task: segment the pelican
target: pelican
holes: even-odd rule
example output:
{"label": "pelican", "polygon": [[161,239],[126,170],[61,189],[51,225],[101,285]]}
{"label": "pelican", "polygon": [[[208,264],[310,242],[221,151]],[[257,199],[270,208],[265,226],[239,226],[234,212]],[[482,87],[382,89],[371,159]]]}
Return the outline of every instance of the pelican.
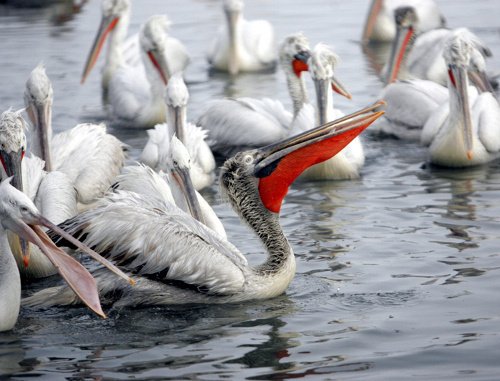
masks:
{"label": "pelican", "polygon": [[386,66],[382,70],[381,74],[386,83],[391,83],[398,79],[420,78],[436,82],[444,86],[447,85],[448,72],[443,56],[443,50],[446,40],[453,34],[458,33],[467,34],[469,39],[475,44],[477,49],[485,56],[491,56],[491,52],[487,46],[474,34],[466,28],[458,28],[454,30],[442,29],[434,29],[419,35],[421,21],[415,8],[413,7],[400,7],[395,10],[395,22],[397,25],[397,33],[392,45],[389,59]]}
{"label": "pelican", "polygon": [[498,124],[500,120],[500,106],[495,97],[489,92],[484,92],[478,95],[477,90],[468,84],[467,70],[469,69],[471,57],[475,48],[474,44],[465,33],[455,33],[446,41],[444,49],[444,58],[449,71],[448,85],[449,93],[449,102],[439,107],[430,117],[424,126],[421,140],[423,144],[429,146],[429,157],[431,162],[438,165],[452,167],[463,167],[481,164],[494,160],[500,156],[500,131]]}
{"label": "pelican", "polygon": [[102,0],[102,16],[101,23],[85,64],[81,80],[81,83],[84,83],[96,62],[106,38],[109,34],[108,50],[106,60],[102,69],[102,81],[103,100],[107,103],[109,83],[116,70],[125,65],[138,66],[142,64],[140,57],[139,43],[139,39],[137,34],[125,40],[130,18],[130,0]]}
{"label": "pelican", "polygon": [[190,214],[226,239],[226,232],[221,222],[213,210],[203,197],[196,191],[191,180],[191,165],[189,152],[174,134],[168,142],[168,149],[164,152],[166,156],[165,165],[165,174],[161,169],[158,174],[148,166],[144,165],[125,166],[121,174],[117,178],[113,189],[131,191],[143,195],[152,202],[152,207],[162,208],[165,203],[174,204],[185,212]]}
{"label": "pelican", "polygon": [[293,102],[293,114],[286,110],[281,102],[269,98],[259,99],[246,98],[232,99],[220,99],[211,101],[195,123],[208,131],[208,136],[212,150],[225,154],[234,147],[258,147],[278,141],[289,135],[289,130],[293,120],[308,101],[305,83],[301,73],[307,69],[307,61],[310,56],[309,42],[302,33],[295,33],[286,37],[279,47],[280,64],[286,76],[288,89]]}
{"label": "pelican", "polygon": [[79,211],[91,207],[97,198],[101,197],[111,184],[115,176],[119,174],[121,169],[125,163],[127,146],[111,134],[107,134],[105,125],[101,124],[97,125],[88,123],[79,124],[73,128],[52,136],[51,108],[54,96],[52,86],[41,62],[31,73],[26,83],[24,98],[27,113],[32,123],[30,128],[31,144],[31,152],[45,161],[45,171],[61,171],[68,176],[77,190]]}
{"label": "pelican", "polygon": [[141,154],[139,161],[158,171],[162,169],[165,173],[168,169],[166,160],[168,155],[170,137],[175,134],[188,150],[191,161],[191,166],[190,173],[194,188],[199,190],[211,185],[215,179],[215,171],[216,163],[211,149],[206,141],[207,132],[198,127],[193,124],[186,122],[186,107],[189,97],[189,93],[182,77],[181,73],[176,73],[170,79],[166,87],[164,95],[164,99],[167,106],[167,123],[156,125],[154,129],[148,131],[149,138]]}
{"label": "pelican", "polygon": [[[44,215],[55,223],[60,223],[77,214],[77,197],[73,182],[64,173],[57,171],[47,173],[43,168],[45,163],[37,156],[23,157],[26,150],[26,137],[24,132],[27,124],[20,114],[22,110],[16,111],[10,109],[2,113],[0,120],[0,156],[2,160],[1,179],[12,177],[12,185],[27,195]],[[9,233],[9,239],[20,272],[23,277],[28,279],[37,278],[53,275],[58,271],[49,259],[36,246],[30,247],[31,255],[30,266],[25,266],[17,238]],[[26,241],[20,243],[24,244],[29,245]]]}
{"label": "pelican", "polygon": [[[312,107],[303,107],[293,124],[291,131],[291,135],[311,129],[316,125],[320,125],[342,117],[344,113],[333,106],[333,91],[337,91],[350,99],[350,94],[335,76],[334,72],[339,58],[331,48],[319,42],[314,48],[308,63],[308,67],[315,86],[316,96],[316,111]],[[300,179],[313,180],[351,179],[359,177],[359,169],[363,166],[365,159],[363,148],[360,139],[357,137],[341,151],[331,158],[308,168],[300,175]]]}
{"label": "pelican", "polygon": [[138,67],[128,66],[121,66],[111,78],[109,84],[109,101],[112,107],[112,121],[114,125],[124,128],[150,128],[156,124],[166,122],[166,108],[163,97],[166,85],[173,74],[185,68],[190,60],[189,56],[184,46],[177,40],[169,36],[166,32],[171,24],[166,15],[153,15],[142,27],[140,33],[140,43],[143,66]]}
{"label": "pelican", "polygon": [[[239,153],[226,161],[221,170],[219,179],[222,193],[238,214],[252,229],[261,241],[267,252],[267,260],[259,266],[250,266],[244,256],[231,244],[190,216],[173,207],[163,211],[153,208],[136,194],[121,192],[112,194],[95,209],[80,214],[63,225],[72,234],[84,236],[86,244],[108,253],[108,258],[134,273],[135,287],[127,287],[112,281],[98,271],[93,273],[97,280],[104,302],[117,306],[160,305],[179,303],[224,303],[271,298],[283,293],[293,278],[296,268],[293,251],[279,223],[279,211],[290,184],[305,168],[332,157],[384,112],[373,112],[379,104],[266,147]],[[41,291],[26,299],[26,305],[73,304],[79,302],[63,287]]]}
{"label": "pelican", "polygon": [[[105,317],[100,302],[95,280],[83,266],[55,245],[39,226],[45,226],[70,241],[124,278],[131,281],[126,275],[109,262],[75,239],[40,214],[37,208],[28,197],[10,184],[10,177],[0,183],[0,257],[1,262],[0,271],[0,331],[5,331],[13,328],[18,318],[21,298],[21,285],[19,272],[10,247],[6,231],[10,231],[25,240],[37,245],[40,249],[55,266],[70,288],[85,304],[100,316]],[[24,258],[26,265],[31,261],[28,253]]]}
{"label": "pelican", "polygon": [[366,44],[369,42],[392,42],[396,35],[396,25],[394,22],[394,10],[399,7],[404,6],[409,6],[414,7],[421,22],[419,28],[421,33],[433,29],[446,27],[446,22],[437,5],[433,0],[372,0],[362,36],[362,43]]}
{"label": "pelican", "polygon": [[232,75],[236,75],[240,72],[253,71],[259,71],[271,69],[275,67],[277,60],[275,36],[273,27],[268,21],[264,20],[247,21],[242,17],[243,0],[225,0],[223,6],[226,19],[226,25],[222,25],[212,43],[207,55],[210,66],[214,69],[228,72]]}

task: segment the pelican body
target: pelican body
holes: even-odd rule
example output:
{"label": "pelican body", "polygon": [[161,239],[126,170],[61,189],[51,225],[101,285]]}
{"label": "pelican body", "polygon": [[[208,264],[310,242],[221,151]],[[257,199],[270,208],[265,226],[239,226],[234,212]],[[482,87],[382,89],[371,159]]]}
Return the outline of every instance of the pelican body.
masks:
{"label": "pelican body", "polygon": [[226,19],[226,24],[221,26],[211,46],[207,56],[210,65],[212,69],[229,72],[232,76],[242,72],[260,71],[272,69],[276,66],[277,60],[275,36],[273,27],[268,21],[264,20],[247,21],[242,17],[243,4],[243,0],[225,0],[223,7]]}
{"label": "pelican body", "polygon": [[215,171],[216,163],[212,152],[206,140],[207,132],[196,126],[186,121],[186,106],[189,98],[189,94],[180,72],[171,77],[166,87],[164,95],[164,99],[167,106],[167,123],[156,125],[154,129],[148,131],[149,138],[140,156],[140,162],[148,165],[157,171],[162,170],[165,172],[169,171],[167,163],[171,137],[175,134],[176,136],[188,150],[190,159],[190,169],[191,179],[196,190],[199,190],[211,185],[215,179]]}
{"label": "pelican body", "polygon": [[126,152],[129,147],[112,135],[107,133],[105,125],[99,124],[83,123],[53,136],[52,132],[51,109],[54,96],[52,86],[42,62],[31,73],[26,83],[24,98],[27,113],[32,122],[29,128],[31,139],[31,152],[42,159],[45,163],[46,172],[57,171],[64,173],[72,182],[77,191],[79,210],[91,207],[97,198],[101,197],[112,183],[115,176],[119,174],[126,160]]}
{"label": "pelican body", "polygon": [[[135,275],[136,286],[122,288],[99,272],[94,272],[104,301],[119,306],[160,305],[186,303],[224,303],[269,298],[282,294],[293,278],[296,268],[293,251],[279,223],[279,211],[290,184],[305,168],[329,158],[337,153],[383,112],[372,112],[378,105],[274,144],[258,149],[242,152],[227,160],[221,169],[219,180],[223,197],[228,200],[242,220],[246,222],[260,239],[267,252],[267,260],[259,266],[250,266],[244,256],[229,242],[177,208],[163,210],[153,209],[136,194],[120,192],[111,195],[94,210],[85,212],[64,224],[64,228],[76,235],[84,237],[86,243],[107,253],[109,258]],[[73,304],[79,302],[63,288],[42,290],[25,301],[27,305]]]}
{"label": "pelican body", "polygon": [[[20,276],[8,242],[7,229],[21,238],[38,246],[55,266],[68,285],[70,290],[90,308],[100,316],[105,317],[100,302],[95,280],[91,275],[82,265],[56,246],[38,225],[43,226],[51,229],[72,242],[117,273],[129,280],[127,276],[102,257],[66,233],[40,214],[36,207],[26,195],[12,186],[9,178],[2,180],[0,187],[0,259],[2,264],[0,268],[0,331],[5,331],[13,328],[17,320],[19,313],[21,290]],[[29,252],[24,257],[24,261],[27,265],[30,260]]]}
{"label": "pelican body", "polygon": [[422,134],[422,143],[429,146],[429,158],[432,163],[443,166],[452,167],[464,167],[486,163],[500,157],[500,130],[498,126],[500,122],[500,106],[494,95],[489,92],[478,93],[474,87],[469,86],[467,72],[470,66],[470,61],[474,54],[475,45],[469,38],[467,34],[461,33],[454,33],[447,41],[444,48],[444,59],[447,64],[449,73],[448,83],[449,95],[449,102],[445,103],[432,114],[424,126]]}

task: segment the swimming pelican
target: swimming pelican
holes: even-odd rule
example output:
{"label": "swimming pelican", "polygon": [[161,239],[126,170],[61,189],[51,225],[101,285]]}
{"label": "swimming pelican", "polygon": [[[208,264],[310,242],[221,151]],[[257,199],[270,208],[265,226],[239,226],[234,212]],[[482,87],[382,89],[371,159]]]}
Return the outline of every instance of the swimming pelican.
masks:
{"label": "swimming pelican", "polygon": [[[127,276],[106,260],[72,237],[40,214],[37,208],[26,195],[10,185],[10,177],[0,182],[0,259],[1,263],[0,270],[0,325],[0,331],[5,331],[13,328],[18,318],[21,298],[21,285],[19,272],[12,254],[7,236],[8,230],[25,240],[37,245],[48,259],[53,263],[72,291],[90,308],[100,316],[105,317],[100,304],[96,283],[90,273],[79,263],[55,245],[39,226],[44,226],[55,231],[63,237],[69,240],[107,266],[125,279],[130,280]],[[27,266],[30,259],[29,254],[23,258]]]}
{"label": "swimming pelican", "polygon": [[446,27],[446,22],[435,2],[431,0],[372,0],[362,36],[362,43],[366,44],[369,42],[390,42],[396,37],[396,25],[394,22],[394,10],[399,7],[404,6],[409,6],[414,7],[421,22],[419,28],[420,32],[425,32],[433,29]]}
{"label": "swimming pelican", "polygon": [[109,81],[117,69],[125,65],[138,66],[143,65],[140,58],[139,39],[137,34],[125,40],[130,18],[130,0],[102,0],[102,16],[101,23],[85,64],[81,80],[83,84],[95,64],[107,36],[109,35],[108,50],[106,60],[102,69],[102,81],[103,100],[107,103],[108,95]]}
{"label": "swimming pelican", "polygon": [[167,163],[170,137],[175,134],[187,149],[189,153],[191,164],[190,172],[193,185],[197,191],[211,185],[215,179],[215,173],[216,163],[211,149],[206,141],[207,132],[193,124],[186,122],[186,107],[189,97],[189,93],[182,77],[181,73],[176,73],[170,79],[166,87],[164,95],[164,99],[167,106],[167,123],[156,125],[154,129],[148,131],[149,138],[141,154],[139,161],[148,165],[156,171],[162,170],[167,173],[168,169]]}
{"label": "swimming pelican", "polygon": [[276,44],[273,26],[268,21],[264,20],[247,21],[242,17],[243,0],[225,0],[223,6],[226,18],[226,24],[221,26],[207,54],[208,62],[213,69],[229,72],[232,76],[244,71],[260,71],[274,68],[278,58],[276,52]]}
{"label": "swimming pelican", "polygon": [[[339,109],[333,107],[333,89],[350,99],[350,94],[335,76],[334,72],[339,58],[331,48],[319,42],[314,48],[308,63],[308,67],[315,86],[316,94],[316,108],[304,106],[292,125],[291,134],[293,135],[314,128],[314,127],[342,117],[344,113]],[[365,159],[363,148],[360,139],[357,137],[341,151],[333,157],[307,169],[300,175],[300,179],[313,180],[351,179],[359,177],[359,169],[363,166]]]}
{"label": "swimming pelican", "polygon": [[190,175],[191,165],[189,152],[175,135],[167,143],[167,150],[163,152],[166,156],[165,163],[165,174],[161,169],[158,174],[148,166],[142,165],[126,166],[117,178],[113,189],[131,191],[142,195],[151,201],[151,206],[162,209],[165,202],[170,204],[174,204],[185,212],[190,214],[196,219],[226,238],[226,232],[220,220],[207,202],[194,188]]}
{"label": "swimming pelican", "polygon": [[[108,254],[110,258],[134,273],[135,287],[124,287],[111,281],[98,271],[94,273],[104,300],[117,306],[160,305],[176,303],[224,303],[269,298],[282,294],[292,280],[296,269],[293,251],[279,223],[279,211],[290,184],[305,168],[331,157],[337,153],[383,112],[373,112],[379,104],[301,134],[262,148],[239,153],[225,162],[220,173],[221,192],[237,213],[252,229],[262,242],[267,252],[267,260],[259,266],[250,266],[244,256],[231,244],[176,207],[163,211],[152,208],[137,195],[124,192],[112,194],[95,209],[82,213],[63,226],[73,234],[85,236],[85,243]],[[27,298],[26,305],[73,304],[79,302],[62,287],[42,291]]]}
{"label": "swimming pelican", "polygon": [[429,146],[429,157],[431,162],[442,166],[455,167],[462,167],[486,163],[500,157],[500,130],[498,126],[500,119],[500,106],[495,97],[489,92],[484,92],[478,95],[476,89],[468,84],[467,70],[469,69],[471,56],[475,47],[473,42],[469,39],[467,34],[455,33],[446,41],[444,49],[444,58],[449,71],[448,87],[449,91],[449,102],[441,106],[433,113],[424,126],[421,140],[423,144]]}
{"label": "swimming pelican", "polygon": [[446,87],[448,75],[447,66],[444,61],[443,54],[444,45],[449,36],[455,33],[460,33],[468,35],[468,38],[475,44],[477,49],[485,56],[491,56],[491,52],[487,46],[474,34],[466,28],[459,28],[454,30],[442,29],[434,29],[425,33],[419,34],[421,21],[415,8],[411,7],[400,7],[395,10],[395,22],[397,26],[396,36],[393,42],[389,59],[386,66],[382,69],[381,74],[386,83],[391,83],[398,79],[404,79],[417,78],[430,80],[440,84]]}
{"label": "swimming pelican", "polygon": [[309,42],[302,33],[295,33],[286,37],[279,47],[280,64],[286,76],[288,89],[293,103],[293,114],[286,110],[281,102],[269,98],[257,99],[250,98],[228,99],[219,99],[211,101],[195,123],[208,131],[208,136],[212,150],[225,155],[236,147],[258,147],[278,141],[289,135],[289,129],[293,120],[302,108],[308,101],[305,83],[301,73],[307,69],[307,61],[310,56]]}
{"label": "swimming pelican", "polygon": [[166,33],[171,24],[166,15],[153,15],[142,27],[140,33],[140,43],[143,66],[138,67],[128,66],[123,66],[116,70],[109,83],[109,101],[112,107],[112,121],[116,126],[124,128],[150,128],[156,124],[166,122],[166,108],[163,96],[166,85],[173,74],[183,70],[191,60],[183,44]]}
{"label": "swimming pelican", "polygon": [[[0,120],[0,157],[2,161],[1,179],[12,178],[12,185],[27,195],[44,215],[55,223],[60,223],[77,214],[77,196],[73,182],[63,172],[55,171],[48,173],[43,169],[45,163],[37,156],[23,157],[26,150],[26,137],[24,132],[27,124],[20,114],[22,110],[16,111],[10,109],[2,113]],[[58,271],[37,246],[30,247],[29,243],[21,241],[21,245],[26,245],[26,249],[32,250],[30,266],[25,266],[19,247],[18,238],[9,233],[9,240],[20,272],[23,277],[28,279],[37,278],[53,275]]]}
{"label": "swimming pelican", "polygon": [[67,175],[71,180],[77,190],[80,211],[93,205],[97,198],[101,197],[112,183],[114,178],[118,175],[126,160],[126,151],[129,147],[107,132],[104,124],[97,125],[88,123],[79,124],[73,128],[52,136],[51,109],[54,95],[52,85],[41,62],[31,73],[26,83],[24,98],[27,113],[31,120],[32,124],[29,129],[31,138],[31,152],[45,161],[45,168],[48,172],[59,171]]}

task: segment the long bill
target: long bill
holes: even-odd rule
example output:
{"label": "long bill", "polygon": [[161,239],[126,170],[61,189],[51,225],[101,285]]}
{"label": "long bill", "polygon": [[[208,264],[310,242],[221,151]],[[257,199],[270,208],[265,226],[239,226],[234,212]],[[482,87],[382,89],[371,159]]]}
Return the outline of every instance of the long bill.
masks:
{"label": "long bill", "polygon": [[165,86],[169,80],[171,75],[168,63],[166,59],[165,54],[163,54],[163,49],[161,52],[157,50],[150,50],[146,53],[155,68],[160,75]]}
{"label": "long bill", "polygon": [[373,0],[371,5],[369,11],[362,36],[362,44],[365,45],[368,43],[371,38],[372,33],[379,13],[382,6],[383,0]]}
{"label": "long bill", "polygon": [[[174,127],[174,131],[173,132],[180,141],[186,146],[185,126],[186,114],[186,108],[183,106],[176,107],[174,106],[168,106],[167,111],[169,113],[170,119]],[[170,127],[170,121],[169,124]]]}
{"label": "long bill", "polygon": [[255,155],[257,162],[255,166],[254,173],[259,180],[259,192],[263,203],[269,210],[278,213],[289,186],[304,170],[311,166],[329,159],[337,154],[374,121],[386,112],[374,110],[386,102],[380,102],[375,105],[359,111],[282,141],[259,149]]}
{"label": "long bill", "polygon": [[407,54],[408,49],[408,45],[413,43],[413,39],[415,38],[415,32],[413,26],[408,26],[404,27],[397,27],[396,35],[392,43],[391,49],[388,61],[388,69],[386,75],[385,81],[387,84],[392,83],[397,79],[400,72],[404,63],[405,57]]}
{"label": "long bill", "polygon": [[467,71],[454,65],[449,65],[449,75],[451,84],[448,85],[455,87],[458,104],[458,117],[459,123],[462,129],[466,152],[469,159],[472,159],[473,141],[473,130],[470,105],[469,103],[468,90],[468,77]]}
{"label": "long bill", "polygon": [[105,40],[108,34],[116,25],[120,18],[115,15],[111,15],[107,16],[103,16],[99,29],[85,64],[81,80],[81,83],[84,83],[86,79],[96,62]]}
{"label": "long bill", "polygon": [[196,192],[192,182],[189,169],[185,168],[180,169],[176,169],[172,174],[179,185],[184,195],[189,209],[192,217],[204,224],[206,224]]}
{"label": "long bill", "polygon": [[48,173],[52,171],[50,148],[50,142],[51,138],[50,134],[51,126],[50,127],[51,119],[51,103],[47,102],[42,104],[36,104],[32,101],[26,109],[26,111],[34,126],[34,129],[37,131],[40,149],[40,157],[45,163],[45,169]]}

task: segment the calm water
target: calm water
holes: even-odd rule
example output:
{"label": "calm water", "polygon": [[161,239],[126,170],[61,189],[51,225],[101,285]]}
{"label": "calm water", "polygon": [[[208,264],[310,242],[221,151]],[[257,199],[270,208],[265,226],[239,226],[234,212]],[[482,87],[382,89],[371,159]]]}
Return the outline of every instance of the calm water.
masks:
{"label": "calm water", "polygon": [[[367,158],[361,180],[293,184],[282,208],[282,223],[297,256],[298,273],[285,295],[269,301],[225,306],[196,306],[110,311],[104,321],[83,308],[38,310],[23,309],[14,331],[0,334],[0,378],[56,380],[145,379],[288,379],[306,377],[313,379],[496,379],[500,370],[499,328],[500,310],[498,279],[500,272],[500,162],[468,170],[445,170],[425,167],[426,151],[419,144],[378,138],[366,130],[363,136]],[[53,118],[54,130],[61,131],[83,121],[107,121],[100,102],[100,60],[84,86],[79,84],[81,71],[100,19],[100,1],[89,1],[75,14],[67,13],[78,9],[62,3],[39,9],[18,9],[0,4],[0,103],[2,110],[11,106],[21,108],[25,81],[33,68],[43,59],[55,91]],[[383,86],[360,49],[359,40],[369,1],[303,0],[247,0],[245,14],[248,19],[264,17],[273,22],[279,39],[298,30],[304,31],[313,45],[321,41],[334,46],[341,58],[337,74],[352,93],[354,100],[338,99],[336,105],[347,113],[371,103]],[[190,93],[189,120],[194,119],[208,99],[225,96],[273,97],[291,107],[282,73],[242,75],[232,79],[225,75],[208,76],[204,54],[208,41],[222,18],[220,1],[198,0],[143,1],[133,4],[130,33],[138,31],[141,23],[154,13],[167,13],[174,23],[171,34],[185,42],[193,59],[186,76]],[[499,1],[442,0],[438,2],[451,27],[468,26],[485,41],[496,55],[487,62],[491,70],[500,69]],[[228,207],[219,203],[217,185],[203,191],[225,224],[230,238],[256,264],[263,260],[261,247]],[[133,147],[131,158],[136,159],[146,140],[146,131],[111,131]]]}

